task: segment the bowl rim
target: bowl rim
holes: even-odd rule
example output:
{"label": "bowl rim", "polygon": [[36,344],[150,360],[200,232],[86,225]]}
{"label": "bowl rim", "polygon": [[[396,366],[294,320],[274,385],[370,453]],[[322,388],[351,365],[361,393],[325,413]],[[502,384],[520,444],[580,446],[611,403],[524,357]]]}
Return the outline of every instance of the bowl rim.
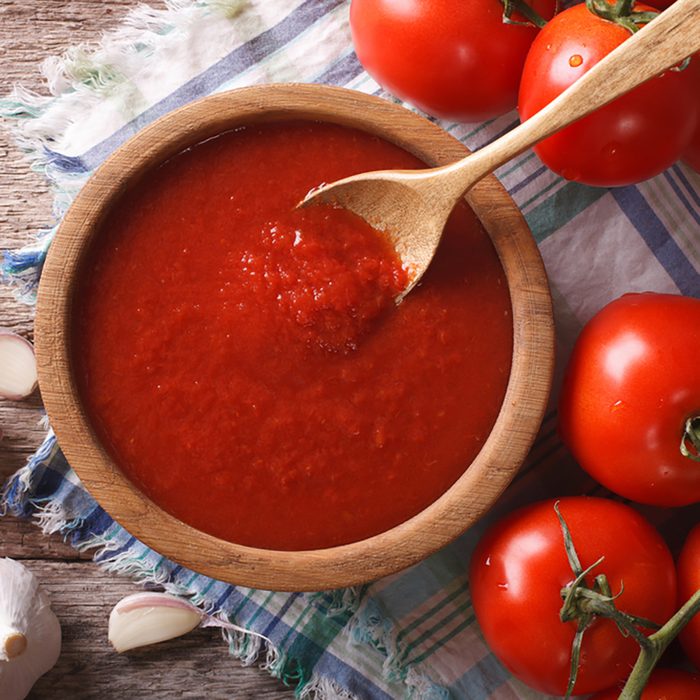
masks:
{"label": "bowl rim", "polygon": [[495,245],[508,282],[513,315],[513,357],[505,397],[494,426],[477,456],[451,488],[420,513],[387,531],[353,543],[319,550],[287,551],[261,549],[232,543],[202,532],[162,510],[125,477],[98,440],[83,409],[71,371],[70,346],[71,307],[77,267],[104,214],[122,191],[145,171],[188,146],[225,131],[250,123],[302,119],[333,122],[373,133],[404,148],[431,165],[442,165],[464,156],[469,150],[441,128],[406,108],[374,96],[339,87],[291,83],[246,87],[204,98],[177,109],[144,128],[108,157],[78,194],[57,231],[44,264],[37,297],[35,340],[40,385],[45,407],[63,453],[93,497],[128,532],[159,553],[195,571],[223,581],[260,589],[296,591],[333,589],[368,582],[410,566],[452,541],[490,508],[517,473],[539,429],[548,399],[554,365],[554,335],[550,292],[539,250],[521,213],[495,176],[486,177],[465,197]]}

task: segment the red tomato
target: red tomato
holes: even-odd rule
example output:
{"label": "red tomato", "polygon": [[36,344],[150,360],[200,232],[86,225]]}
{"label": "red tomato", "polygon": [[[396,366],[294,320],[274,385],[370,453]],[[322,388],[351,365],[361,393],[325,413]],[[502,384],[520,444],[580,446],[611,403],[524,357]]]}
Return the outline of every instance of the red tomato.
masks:
{"label": "red tomato", "polygon": [[[679,596],[681,605],[687,601],[696,591],[700,590],[700,524],[691,531],[686,540],[678,562]],[[696,614],[680,636],[681,643],[686,653],[696,667],[700,670],[700,614]],[[696,696],[700,699],[700,693]]]}
{"label": "red tomato", "polygon": [[[562,534],[552,501],[546,501],[518,510],[492,527],[478,545],[470,565],[470,589],[475,613],[487,643],[510,672],[529,685],[545,693],[564,695],[568,682],[571,647],[576,628],[576,622],[562,623],[558,617],[562,602],[559,591],[574,579],[566,556]],[[676,575],[672,557],[661,537],[642,516],[627,506],[607,499],[577,497],[561,499],[560,510],[569,528],[583,569],[604,555],[604,560],[588,578],[605,573],[614,594],[624,589],[616,602],[620,610],[661,623],[672,615],[676,601]],[[590,693],[610,687],[628,675],[639,650],[633,639],[622,636],[614,622],[596,618],[584,635],[575,693]]]}
{"label": "red tomato", "polygon": [[[700,104],[692,88],[692,77],[689,71],[667,71],[540,143],[535,150],[546,166],[567,179],[598,186],[616,186],[639,182],[660,173],[679,159],[692,136]],[[615,48],[631,36],[629,31],[592,13],[583,4],[569,8],[550,21],[533,42],[524,67],[519,96],[519,113],[525,121],[550,102]],[[635,10],[653,11],[648,5],[636,4]]]}
{"label": "red tomato", "polygon": [[[534,27],[507,24],[502,21],[504,6],[499,0],[352,0],[350,11],[350,26],[357,56],[368,72],[386,89],[432,115],[463,121],[477,121],[502,114],[516,106],[518,85],[526,54],[538,30]],[[527,0],[529,4],[545,19],[554,15],[556,0]]]}
{"label": "red tomato", "polygon": [[690,167],[697,172],[700,173],[700,119],[698,125],[696,128],[693,138],[683,154],[682,160]]}
{"label": "red tomato", "polygon": [[[697,172],[700,173],[700,109],[695,130],[690,142],[683,152],[682,157],[683,162]],[[700,101],[700,54],[696,54],[692,60],[689,69],[694,72],[695,78],[695,82],[693,92]],[[669,8],[676,0],[650,0],[650,4],[661,10]]]}
{"label": "red tomato", "polygon": [[700,343],[700,299],[670,295],[645,293],[625,295],[609,304],[588,322],[577,340],[565,374],[559,405],[559,426],[561,437],[581,466],[601,484],[618,494],[641,503],[669,506],[686,505],[700,501],[700,463],[680,454],[680,445],[686,419],[700,414],[700,365],[696,356]]}
{"label": "red tomato", "polygon": [[[699,114],[695,130],[690,142],[683,153],[682,160],[689,166],[700,174],[700,114]],[[689,64],[688,69],[694,77],[693,92],[700,103],[700,53],[696,53]]]}
{"label": "red tomato", "polygon": [[[700,696],[700,677],[679,670],[669,669],[656,669],[651,676],[641,695],[640,700],[698,700]],[[621,688],[616,687],[596,694],[589,700],[618,700]]]}

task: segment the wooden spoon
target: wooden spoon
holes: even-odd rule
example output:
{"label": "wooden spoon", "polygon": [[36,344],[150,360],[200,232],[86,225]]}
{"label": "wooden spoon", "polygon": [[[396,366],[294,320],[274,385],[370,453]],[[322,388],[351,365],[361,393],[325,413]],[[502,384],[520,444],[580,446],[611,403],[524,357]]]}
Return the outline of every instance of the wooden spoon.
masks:
{"label": "wooden spoon", "polygon": [[548,105],[525,122],[495,141],[461,160],[447,166],[422,170],[388,170],[359,174],[312,190],[299,206],[324,203],[343,207],[359,215],[375,229],[386,232],[403,263],[412,273],[411,281],[399,296],[399,301],[418,283],[433,257],[448,217],[458,200],[477,182],[511,159],[550,135],[583,117],[700,50],[700,0],[677,0],[677,2],[613,51]]}

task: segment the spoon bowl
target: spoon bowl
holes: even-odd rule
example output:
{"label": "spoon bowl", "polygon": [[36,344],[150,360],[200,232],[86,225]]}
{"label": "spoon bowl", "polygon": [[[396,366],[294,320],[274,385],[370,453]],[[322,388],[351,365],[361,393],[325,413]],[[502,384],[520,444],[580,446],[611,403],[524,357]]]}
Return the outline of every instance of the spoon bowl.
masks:
{"label": "spoon bowl", "polygon": [[397,297],[399,301],[416,285],[432,259],[448,218],[456,201],[443,195],[438,197],[431,196],[432,182],[423,176],[426,171],[389,170],[373,172],[347,178],[313,191],[300,203],[301,207],[318,204],[326,204],[342,207],[358,215],[376,230],[386,234],[403,265],[410,273],[408,284]]}

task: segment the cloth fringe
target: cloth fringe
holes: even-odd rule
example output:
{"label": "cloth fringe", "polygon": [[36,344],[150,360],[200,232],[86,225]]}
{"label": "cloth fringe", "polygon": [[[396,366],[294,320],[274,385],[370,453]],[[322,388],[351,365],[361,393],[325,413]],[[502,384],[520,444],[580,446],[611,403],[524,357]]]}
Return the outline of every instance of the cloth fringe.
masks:
{"label": "cloth fringe", "polygon": [[330,591],[318,592],[309,594],[309,598],[311,603],[331,617],[341,615],[345,613],[355,613],[360,605],[367,589],[367,585],[344,588]]}
{"label": "cloth fringe", "polygon": [[404,651],[403,646],[397,641],[398,631],[392,621],[388,619],[374,599],[368,596],[363,601],[350,622],[350,632],[354,643],[370,645],[386,656],[383,667],[386,679],[392,682],[397,681],[403,682],[409,690],[411,698],[423,700],[449,700],[451,694],[445,688],[432,682],[428,677],[417,672],[412,666],[404,664],[401,660]]}
{"label": "cloth fringe", "polygon": [[313,676],[298,695],[300,700],[324,700],[328,699],[341,700],[356,700],[356,696],[352,693],[342,688],[336,683],[330,679],[316,676]]}

